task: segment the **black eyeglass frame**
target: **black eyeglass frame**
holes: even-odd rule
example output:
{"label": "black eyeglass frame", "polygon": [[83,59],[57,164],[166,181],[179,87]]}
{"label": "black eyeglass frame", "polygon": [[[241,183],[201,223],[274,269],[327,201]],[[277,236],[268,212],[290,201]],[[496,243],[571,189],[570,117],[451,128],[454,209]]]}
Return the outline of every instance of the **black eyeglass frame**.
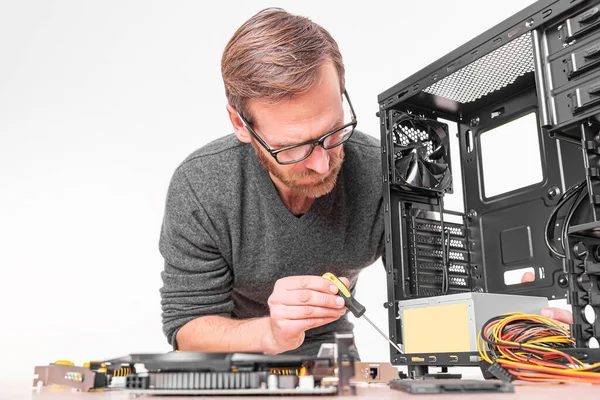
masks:
{"label": "black eyeglass frame", "polygon": [[[322,147],[323,149],[328,150],[343,144],[352,136],[357,125],[357,118],[351,102],[346,90],[344,90],[343,94],[348,102],[350,109],[352,121],[323,135],[318,139],[313,140],[297,144],[281,147],[283,148],[274,149],[267,144],[254,130],[247,119],[238,111],[238,115],[246,127],[256,140],[268,151],[271,156],[275,158],[276,162],[282,165],[287,165],[301,162],[310,156],[317,145]],[[281,162],[277,156],[280,152],[308,145],[312,146],[305,156],[297,160],[286,162]],[[342,141],[331,147],[326,147],[323,142],[329,137],[338,132],[350,126],[353,126],[352,131]]]}

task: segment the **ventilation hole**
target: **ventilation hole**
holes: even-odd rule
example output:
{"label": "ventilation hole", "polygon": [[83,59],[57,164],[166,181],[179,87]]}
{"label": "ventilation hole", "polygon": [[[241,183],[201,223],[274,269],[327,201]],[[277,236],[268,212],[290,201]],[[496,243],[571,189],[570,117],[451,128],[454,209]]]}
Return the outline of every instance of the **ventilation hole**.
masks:
{"label": "ventilation hole", "polygon": [[586,321],[590,324],[594,324],[594,323],[596,319],[596,314],[593,308],[590,304],[589,304],[584,307],[583,312],[583,316]]}
{"label": "ventilation hole", "polygon": [[523,268],[504,272],[504,281],[505,285],[513,285],[536,281],[535,271],[533,267],[526,267],[528,268]]}

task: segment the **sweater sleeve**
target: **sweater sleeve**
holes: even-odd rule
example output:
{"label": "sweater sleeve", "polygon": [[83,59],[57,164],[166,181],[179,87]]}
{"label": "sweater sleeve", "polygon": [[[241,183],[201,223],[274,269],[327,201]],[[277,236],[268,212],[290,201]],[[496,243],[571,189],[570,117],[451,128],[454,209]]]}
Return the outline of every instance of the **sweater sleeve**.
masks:
{"label": "sweater sleeve", "polygon": [[232,271],[219,250],[217,231],[209,215],[180,167],[174,174],[169,187],[159,243],[159,248],[164,260],[164,269],[161,275],[163,285],[160,290],[161,298],[163,331],[174,349],[177,350],[176,335],[179,329],[188,322],[198,317],[206,315],[218,315],[230,317],[234,305],[231,296],[233,281]]}

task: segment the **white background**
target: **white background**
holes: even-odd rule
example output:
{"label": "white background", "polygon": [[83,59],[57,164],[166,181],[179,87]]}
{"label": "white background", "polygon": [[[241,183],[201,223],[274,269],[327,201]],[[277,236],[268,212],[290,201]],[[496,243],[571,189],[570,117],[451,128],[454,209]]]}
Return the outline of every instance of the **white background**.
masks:
{"label": "white background", "polygon": [[[232,131],[225,110],[225,98],[220,72],[220,55],[229,38],[244,21],[263,8],[275,5],[309,17],[329,30],[338,42],[346,62],[347,86],[358,116],[360,129],[379,138],[376,95],[527,6],[532,1],[508,0],[498,3],[467,0],[443,1],[220,1],[0,1],[0,361],[0,397],[15,398],[27,394],[34,366],[66,358],[77,362],[113,357],[135,352],[164,352],[170,350],[161,329],[159,288],[162,260],[157,247],[167,186],[174,169],[185,156],[202,145]],[[357,294],[372,320],[387,331],[385,276],[380,261],[361,274]],[[388,361],[388,346],[363,320],[356,321],[356,340],[364,361]]]}

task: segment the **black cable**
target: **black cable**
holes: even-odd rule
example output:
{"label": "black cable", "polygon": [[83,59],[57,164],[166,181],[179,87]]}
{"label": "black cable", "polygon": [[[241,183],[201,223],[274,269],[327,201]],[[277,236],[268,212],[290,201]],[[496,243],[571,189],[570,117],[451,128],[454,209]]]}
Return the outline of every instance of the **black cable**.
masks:
{"label": "black cable", "polygon": [[441,240],[442,264],[442,294],[445,295],[448,293],[449,287],[449,275],[448,271],[449,257],[449,252],[446,248],[446,239],[445,237],[446,229],[444,225],[444,219],[443,214],[444,210],[443,203],[443,195],[439,199],[440,225]]}
{"label": "black cable", "polygon": [[570,225],[572,217],[579,208],[584,199],[588,197],[587,185],[581,187],[578,192],[576,199],[572,202],[567,212],[563,225],[561,229],[561,238],[564,250],[566,248],[568,241],[568,229]]}
{"label": "black cable", "polygon": [[551,213],[549,217],[545,226],[544,234],[545,243],[549,250],[557,257],[562,259],[566,256],[558,250],[551,242],[554,241],[554,230],[557,217],[558,213],[567,202],[580,191],[587,181],[583,180],[572,186],[562,195],[557,204]]}
{"label": "black cable", "polygon": [[549,242],[553,240],[555,225],[558,213],[565,204],[569,201],[571,197],[575,195],[580,188],[585,184],[585,180],[583,180],[568,189],[559,200],[558,204],[555,207],[549,217],[545,227],[545,241],[547,246],[551,251],[554,255],[560,258],[564,258],[564,254],[560,253],[558,249]]}
{"label": "black cable", "polygon": [[451,233],[449,229],[445,227],[446,245],[446,262],[444,266],[444,270],[446,278],[446,286],[444,289],[444,293],[442,294],[447,294],[449,290],[450,280],[449,274],[450,270],[450,253],[451,237]]}
{"label": "black cable", "polygon": [[446,248],[446,240],[445,235],[446,229],[442,228],[441,231],[441,241],[442,263],[442,294],[447,294],[449,286],[448,281],[449,280],[447,267],[448,263],[448,254]]}

